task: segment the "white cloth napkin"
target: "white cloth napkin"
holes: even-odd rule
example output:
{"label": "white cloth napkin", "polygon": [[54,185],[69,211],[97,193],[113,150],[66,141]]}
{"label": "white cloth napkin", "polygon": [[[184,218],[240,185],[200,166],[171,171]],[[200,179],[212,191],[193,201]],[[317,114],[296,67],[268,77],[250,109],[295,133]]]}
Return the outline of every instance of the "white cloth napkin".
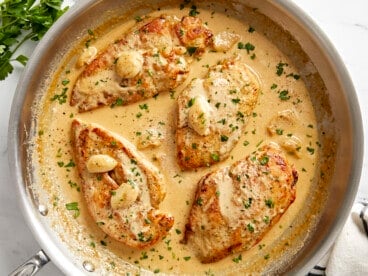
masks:
{"label": "white cloth napkin", "polygon": [[331,249],[326,255],[313,269],[308,275],[311,276],[316,275],[339,276],[348,276],[352,275],[357,276],[364,275],[364,276],[368,275],[368,199],[360,199],[354,204],[350,215],[340,234]]}

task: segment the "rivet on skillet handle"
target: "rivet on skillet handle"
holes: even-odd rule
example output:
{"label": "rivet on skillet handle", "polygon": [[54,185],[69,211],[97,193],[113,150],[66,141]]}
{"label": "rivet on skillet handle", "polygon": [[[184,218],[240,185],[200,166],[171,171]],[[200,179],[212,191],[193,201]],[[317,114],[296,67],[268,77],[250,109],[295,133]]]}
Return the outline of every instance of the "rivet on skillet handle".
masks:
{"label": "rivet on skillet handle", "polygon": [[29,276],[34,275],[46,264],[51,260],[48,257],[44,252],[44,251],[41,250],[33,256],[23,264],[15,270],[8,275],[11,276]]}

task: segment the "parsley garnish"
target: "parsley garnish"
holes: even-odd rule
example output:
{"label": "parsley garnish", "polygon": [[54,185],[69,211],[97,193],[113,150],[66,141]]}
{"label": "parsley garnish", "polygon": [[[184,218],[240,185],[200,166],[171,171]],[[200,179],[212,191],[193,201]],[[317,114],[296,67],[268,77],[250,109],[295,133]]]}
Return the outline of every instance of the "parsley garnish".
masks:
{"label": "parsley garnish", "polygon": [[232,259],[233,262],[238,263],[242,260],[242,255],[239,255],[239,256]]}
{"label": "parsley garnish", "polygon": [[192,106],[193,106],[193,105],[195,102],[195,98],[192,98],[188,101],[187,106],[188,108]]}
{"label": "parsley garnish", "polygon": [[111,108],[114,108],[116,106],[121,106],[125,103],[124,102],[122,98],[118,98],[115,100],[116,101],[111,104]]}
{"label": "parsley garnish", "polygon": [[[4,80],[14,70],[12,63],[14,60],[24,65],[28,62],[28,58],[21,54],[14,58],[13,56],[22,44],[28,40],[39,41],[47,31],[53,24],[68,8],[62,9],[60,8],[64,0],[41,0],[40,3],[35,4],[37,0],[4,0],[0,5],[0,15],[1,19],[0,34],[0,80]],[[22,39],[18,40],[21,35]]]}
{"label": "parsley garnish", "polygon": [[191,57],[196,52],[198,47],[187,47],[187,52]]}
{"label": "parsley garnish", "polygon": [[251,25],[248,30],[249,33],[253,33],[255,30]]}
{"label": "parsley garnish", "polygon": [[263,220],[267,225],[270,221],[270,220],[269,216],[265,216],[263,219]]}
{"label": "parsley garnish", "polygon": [[228,141],[228,136],[224,135],[221,135],[221,141],[224,142]]}
{"label": "parsley garnish", "polygon": [[239,98],[235,98],[231,100],[234,104],[236,104],[240,102],[240,99]]}
{"label": "parsley garnish", "polygon": [[308,147],[306,148],[307,150],[311,155],[314,154],[315,150],[315,149],[311,147]]}
{"label": "parsley garnish", "polygon": [[270,88],[272,89],[272,90],[277,88],[277,84],[273,83]]}
{"label": "parsley garnish", "polygon": [[78,206],[78,202],[70,202],[65,205],[66,209],[69,210],[74,211],[73,217],[76,218],[80,215],[80,210]]}
{"label": "parsley garnish", "polygon": [[262,157],[259,161],[261,165],[266,165],[269,161],[269,157],[265,155],[265,156]]}
{"label": "parsley garnish", "polygon": [[143,20],[140,16],[136,16],[135,19],[136,22],[141,22]]}
{"label": "parsley garnish", "polygon": [[203,205],[203,200],[200,196],[196,201],[196,205],[201,206]]}
{"label": "parsley garnish", "polygon": [[287,63],[283,63],[281,62],[277,64],[276,67],[276,73],[279,77],[280,76],[283,74],[284,70],[284,66],[288,66],[288,65]]}
{"label": "parsley garnish", "polygon": [[279,135],[282,135],[284,130],[282,129],[276,129],[276,133]]}
{"label": "parsley garnish", "polygon": [[194,5],[192,5],[190,10],[189,12],[189,16],[190,16],[194,17],[200,13],[201,12],[197,11],[197,7]]}
{"label": "parsley garnish", "polygon": [[212,153],[210,156],[212,160],[218,162],[220,159],[218,154],[216,153]]}
{"label": "parsley garnish", "polygon": [[237,46],[238,46],[238,49],[245,49],[249,55],[250,51],[251,51],[255,50],[255,46],[252,44],[248,42],[244,44],[243,42],[239,42]]}
{"label": "parsley garnish", "polygon": [[[55,94],[51,99],[51,101],[53,101],[57,100],[59,103],[60,104],[66,103],[67,96],[66,91],[67,93],[68,88],[64,87],[66,88],[63,88],[61,93],[59,94]],[[1,67],[0,70],[1,71]],[[1,73],[0,74],[1,76]]]}
{"label": "parsley garnish", "polygon": [[246,209],[250,208],[253,200],[252,198],[248,198],[248,201],[243,200],[243,204],[245,209]]}
{"label": "parsley garnish", "polygon": [[274,207],[274,203],[272,199],[269,199],[265,200],[265,203],[267,207],[272,208]]}
{"label": "parsley garnish", "polygon": [[247,226],[248,231],[253,232],[254,232],[254,226],[252,224],[248,223]]}
{"label": "parsley garnish", "polygon": [[279,97],[281,100],[285,101],[291,98],[290,97],[288,90],[283,90],[279,92]]}

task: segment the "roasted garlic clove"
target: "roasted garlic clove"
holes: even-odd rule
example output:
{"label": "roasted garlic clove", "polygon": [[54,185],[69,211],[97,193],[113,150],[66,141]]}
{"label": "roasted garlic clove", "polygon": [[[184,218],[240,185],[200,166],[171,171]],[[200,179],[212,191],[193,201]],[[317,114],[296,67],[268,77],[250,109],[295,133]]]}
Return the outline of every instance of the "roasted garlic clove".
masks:
{"label": "roasted garlic clove", "polygon": [[90,173],[102,173],[110,171],[114,169],[118,163],[116,160],[108,155],[102,154],[98,154],[96,155],[92,155],[88,160],[86,164],[87,168]]}
{"label": "roasted garlic clove", "polygon": [[122,209],[127,208],[133,204],[137,199],[139,194],[139,190],[138,188],[133,181],[129,181],[121,184],[118,189],[112,191],[111,201],[110,201],[112,209]]}

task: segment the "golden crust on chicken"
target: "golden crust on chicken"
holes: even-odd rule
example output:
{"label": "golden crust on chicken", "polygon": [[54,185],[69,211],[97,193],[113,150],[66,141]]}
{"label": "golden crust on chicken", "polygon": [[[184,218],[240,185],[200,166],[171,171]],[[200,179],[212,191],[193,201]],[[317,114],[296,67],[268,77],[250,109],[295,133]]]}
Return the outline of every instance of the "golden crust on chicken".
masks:
{"label": "golden crust on chicken", "polygon": [[204,167],[225,160],[238,141],[247,123],[249,117],[257,101],[260,88],[257,76],[246,64],[236,57],[232,57],[224,60],[220,63],[209,68],[208,75],[204,78],[195,78],[184,90],[179,96],[177,100],[178,106],[178,116],[176,134],[178,163],[184,169],[194,169],[200,167]]}
{"label": "golden crust on chicken", "polygon": [[244,159],[231,165],[205,175],[199,182],[194,201],[191,209],[186,227],[184,242],[188,244],[195,252],[198,258],[204,263],[209,263],[217,261],[233,253],[245,251],[256,245],[280,218],[294,201],[296,196],[296,184],[298,177],[297,171],[288,163],[283,153],[276,144],[269,144]]}
{"label": "golden crust on chicken", "polygon": [[171,215],[158,210],[160,202],[164,199],[165,193],[163,180],[157,169],[136,151],[135,147],[123,138],[94,124],[87,124],[75,119],[72,124],[72,142],[77,168],[82,181],[82,189],[90,214],[102,230],[111,237],[131,247],[140,249],[150,247],[164,238],[173,225],[174,219]]}
{"label": "golden crust on chicken", "polygon": [[199,18],[185,16],[180,22],[176,17],[163,15],[156,18],[149,18],[139,23],[129,31],[120,39],[112,43],[103,51],[99,53],[94,53],[93,49],[89,49],[86,54],[85,62],[79,62],[79,65],[87,64],[77,80],[73,89],[70,104],[78,107],[80,113],[103,106],[115,104],[125,105],[152,97],[162,92],[169,91],[184,82],[189,73],[189,64],[192,59],[192,55],[199,56],[212,42],[212,33],[202,22]]}

